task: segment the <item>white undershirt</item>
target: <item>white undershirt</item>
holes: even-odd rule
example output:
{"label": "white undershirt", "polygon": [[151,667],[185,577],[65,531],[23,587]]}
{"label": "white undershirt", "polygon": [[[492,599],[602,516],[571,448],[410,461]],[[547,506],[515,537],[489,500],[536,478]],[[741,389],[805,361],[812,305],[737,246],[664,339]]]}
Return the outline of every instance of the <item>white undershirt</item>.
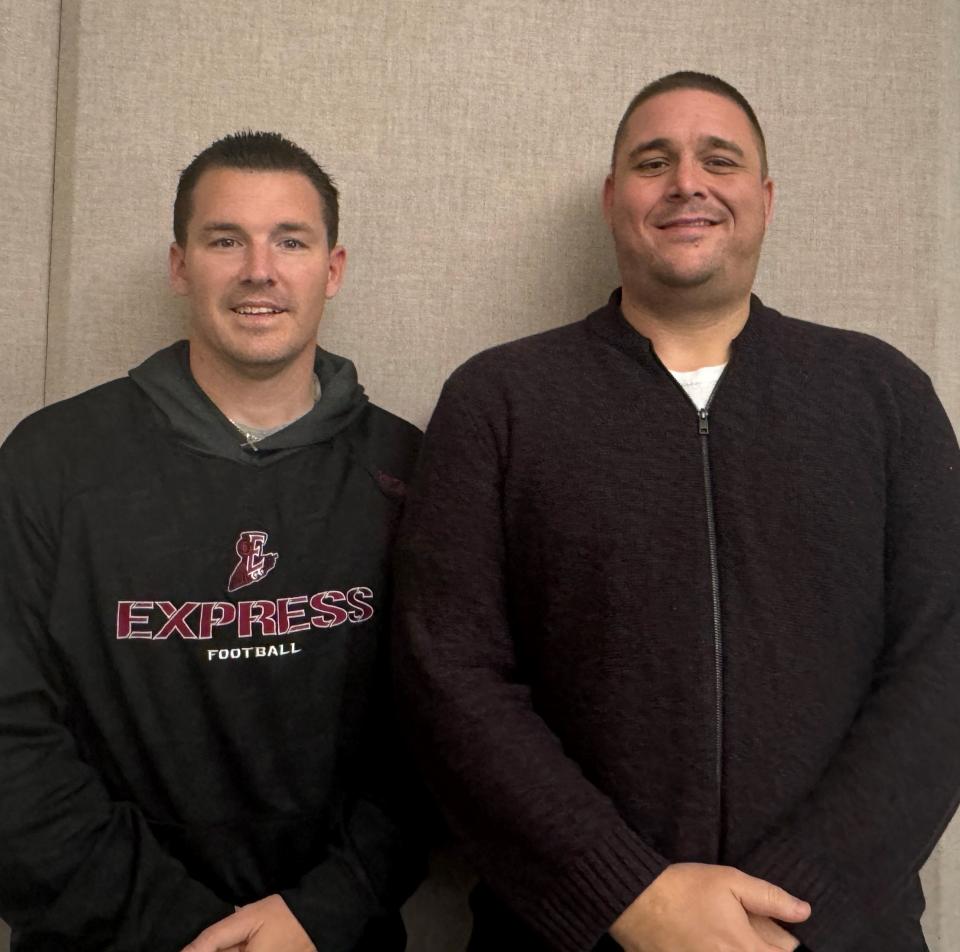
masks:
{"label": "white undershirt", "polygon": [[703,409],[708,402],[717,382],[726,367],[725,363],[720,365],[704,367],[691,371],[670,371],[674,378],[679,382],[698,409]]}

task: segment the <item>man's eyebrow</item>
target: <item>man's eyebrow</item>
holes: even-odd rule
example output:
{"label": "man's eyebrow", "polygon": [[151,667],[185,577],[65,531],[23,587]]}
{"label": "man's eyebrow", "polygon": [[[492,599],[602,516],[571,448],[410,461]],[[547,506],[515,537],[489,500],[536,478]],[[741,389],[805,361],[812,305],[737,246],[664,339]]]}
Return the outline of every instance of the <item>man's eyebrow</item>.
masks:
{"label": "man's eyebrow", "polygon": [[661,137],[649,140],[638,144],[629,151],[627,158],[631,160],[648,151],[657,150],[668,150],[671,146],[670,140]]}
{"label": "man's eyebrow", "polygon": [[[308,222],[284,221],[276,224],[272,230],[273,234],[300,233],[313,233],[314,229]],[[201,233],[226,232],[241,233],[245,230],[238,224],[227,221],[213,221],[201,226]]]}
{"label": "man's eyebrow", "polygon": [[304,232],[311,233],[315,230],[308,222],[299,222],[293,221],[291,222],[281,222],[276,225],[273,230],[276,233]]}
{"label": "man's eyebrow", "polygon": [[206,233],[222,231],[227,231],[238,232],[242,231],[239,225],[230,222],[222,221],[215,221],[202,225],[201,232]]}
{"label": "man's eyebrow", "polygon": [[744,157],[744,150],[734,142],[715,136],[707,136],[702,141],[710,148],[717,148],[732,152],[740,157]]}
{"label": "man's eyebrow", "polygon": [[[659,137],[638,144],[631,149],[627,156],[629,160],[633,160],[645,152],[657,150],[668,151],[674,147],[670,139]],[[741,157],[745,155],[743,149],[735,143],[718,136],[703,136],[700,141],[701,145],[710,148],[716,148],[731,152]]]}

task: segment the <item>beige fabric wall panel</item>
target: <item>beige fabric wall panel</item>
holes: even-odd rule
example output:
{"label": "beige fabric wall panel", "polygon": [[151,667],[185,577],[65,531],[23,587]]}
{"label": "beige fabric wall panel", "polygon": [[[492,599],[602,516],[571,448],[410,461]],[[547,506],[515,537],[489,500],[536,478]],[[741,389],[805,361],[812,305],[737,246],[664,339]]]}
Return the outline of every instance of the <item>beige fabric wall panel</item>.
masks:
{"label": "beige fabric wall panel", "polygon": [[0,125],[4,138],[3,158],[0,162],[0,205],[3,209],[3,227],[0,231],[0,259],[2,263],[3,293],[0,303],[0,339],[3,343],[3,370],[0,376],[0,440],[21,417],[42,404],[46,339],[56,97],[60,0],[39,0],[29,4],[0,0]]}
{"label": "beige fabric wall panel", "polygon": [[[936,353],[935,376],[941,392],[945,394],[955,427],[960,432],[960,269],[957,264],[960,257],[960,3],[955,0],[941,0],[942,10],[938,62],[940,73],[939,90],[931,91],[938,118],[938,128],[934,147],[931,151],[919,150],[918,161],[939,160],[937,186],[932,202],[938,226],[938,265],[934,286],[938,293],[938,301],[934,343]],[[955,903],[953,913],[956,922],[960,925],[960,903]]]}
{"label": "beige fabric wall panel", "polygon": [[[720,0],[708,19],[692,0],[664,6],[632,2],[530,3],[490,0],[461,6],[448,0],[340,5],[289,0],[245,5],[241,14],[211,0],[66,0],[64,17],[71,21],[61,71],[61,118],[56,235],[48,397],[57,397],[113,375],[179,330],[177,305],[163,292],[170,199],[177,169],[214,136],[244,125],[282,129],[318,154],[344,188],[344,240],[352,255],[345,289],[331,308],[325,343],[354,355],[374,397],[421,424],[426,420],[442,378],[464,357],[488,344],[574,319],[603,299],[616,278],[597,199],[614,125],[630,93],[649,78],[682,65],[716,71],[738,83],[754,101],[768,131],[779,204],[758,286],[768,301],[799,315],[881,334],[932,370],[937,346],[956,345],[956,318],[938,291],[941,249],[935,199],[951,186],[937,161],[944,77],[936,53],[944,42],[945,8],[922,0],[789,4]],[[960,398],[944,394],[956,419]]]}
{"label": "beige fabric wall panel", "polygon": [[[56,114],[57,64],[60,0],[35,0],[29,4],[0,0],[0,125],[5,139],[0,168],[0,206],[3,210],[3,227],[0,231],[0,256],[3,292],[0,302],[0,338],[3,348],[0,382],[0,441],[26,413],[42,406],[46,341]],[[9,929],[0,921],[0,952],[8,952]]]}
{"label": "beige fabric wall panel", "polygon": [[[934,96],[939,125],[935,148],[929,152],[921,147],[917,152],[918,161],[939,159],[937,192],[927,207],[931,206],[938,225],[939,255],[935,286],[938,295],[937,320],[933,329],[934,377],[952,415],[955,428],[960,428],[960,271],[957,264],[960,247],[960,2],[944,0],[939,49],[940,95]],[[928,904],[924,925],[932,948],[941,952],[960,948],[960,821],[958,817],[947,831],[924,870],[923,882]]]}
{"label": "beige fabric wall panel", "polygon": [[[955,424],[960,423],[960,286],[956,258],[960,229],[960,7],[955,0],[790,0],[651,3],[644,0],[514,0],[355,2],[348,7],[319,0],[274,0],[233,5],[207,0],[64,0],[45,398],[54,400],[114,376],[184,331],[182,310],[166,289],[165,264],[176,172],[213,138],[241,127],[278,129],[314,152],[343,190],[342,238],[350,254],[346,285],[329,310],[320,338],[326,347],[353,357],[374,399],[422,426],[449,371],[484,346],[576,319],[605,299],[617,276],[598,201],[614,129],[627,100],[644,82],[677,68],[719,72],[753,101],[766,130],[778,201],[758,284],[765,301],[791,314],[880,335],[932,373]],[[0,313],[0,329],[14,344],[14,372],[1,383],[9,422],[41,398],[46,251],[10,236],[15,297],[34,310]],[[960,949],[960,826],[956,823],[925,870],[931,947],[937,952]],[[414,952],[450,952],[462,937],[461,869],[445,860],[446,871],[413,904]],[[3,90],[38,77],[57,49],[40,41],[55,5],[34,3],[26,14],[2,1],[16,41],[0,65]],[[11,107],[32,132],[12,139],[14,150],[29,149],[29,183],[3,168],[2,197],[31,193],[27,222],[48,220],[39,171],[52,169],[33,125],[51,101],[52,71],[45,99]]]}

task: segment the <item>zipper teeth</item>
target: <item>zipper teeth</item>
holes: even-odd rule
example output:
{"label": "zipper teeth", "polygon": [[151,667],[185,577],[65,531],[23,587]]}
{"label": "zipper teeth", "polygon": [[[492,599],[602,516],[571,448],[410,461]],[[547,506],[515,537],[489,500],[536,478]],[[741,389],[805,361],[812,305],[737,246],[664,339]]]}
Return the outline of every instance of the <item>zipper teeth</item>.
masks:
{"label": "zipper teeth", "polygon": [[[702,433],[702,453],[704,482],[707,516],[707,529],[710,565],[713,619],[715,677],[716,760],[716,772],[718,823],[722,823],[722,759],[724,726],[723,721],[723,679],[722,632],[719,591],[719,579],[714,511],[708,440],[707,433]],[[720,835],[718,835],[718,860],[720,851]]]}
{"label": "zipper teeth", "polygon": [[715,384],[704,407],[700,409],[692,398],[655,353],[651,351],[653,357],[697,413],[698,431],[701,443],[712,598],[714,647],[715,723],[716,730],[715,765],[717,826],[716,862],[721,860],[723,849],[723,780],[722,760],[724,731],[723,716],[723,682],[722,629],[720,607],[719,578],[712,484],[709,451],[709,411],[717,392],[729,368],[730,358]]}

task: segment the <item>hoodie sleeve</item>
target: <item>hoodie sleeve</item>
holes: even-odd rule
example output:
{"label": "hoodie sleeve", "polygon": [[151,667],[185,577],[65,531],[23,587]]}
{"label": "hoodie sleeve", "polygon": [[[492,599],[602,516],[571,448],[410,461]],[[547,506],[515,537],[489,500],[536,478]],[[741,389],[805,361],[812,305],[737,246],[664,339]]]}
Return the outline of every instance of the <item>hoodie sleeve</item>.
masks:
{"label": "hoodie sleeve", "polygon": [[356,798],[332,840],[325,860],[306,875],[296,887],[282,892],[283,899],[316,946],[324,952],[350,952],[371,936],[370,927],[376,928],[379,920],[396,913],[403,901],[410,896],[424,876],[423,846],[399,823],[395,814],[382,803],[368,795]]}
{"label": "hoodie sleeve", "polygon": [[113,802],[94,768],[82,760],[69,727],[71,701],[67,682],[44,623],[55,589],[58,569],[57,530],[59,508],[50,467],[30,464],[21,441],[12,437],[0,452],[0,537],[3,541],[3,560],[0,564],[0,914],[20,936],[23,952],[58,949],[132,951],[144,949],[175,952],[204,928],[233,911],[159,848],[140,813],[129,803]]}
{"label": "hoodie sleeve", "polygon": [[[429,818],[427,797],[419,783],[397,728],[390,673],[388,633],[386,625],[379,633],[371,650],[348,680],[357,708],[366,711],[357,736],[346,746],[354,753],[346,758],[345,804],[323,861],[307,873],[295,887],[281,892],[285,902],[322,952],[351,952],[359,943],[377,945],[378,920],[395,913],[425,876]],[[373,406],[361,420],[361,427],[346,434],[354,458],[383,494],[392,501],[398,519],[421,439],[419,429]]]}
{"label": "hoodie sleeve", "polygon": [[[617,917],[668,863],[622,819],[612,801],[590,782],[534,708],[531,689],[517,655],[508,616],[501,490],[504,478],[498,426],[506,427],[506,409],[477,396],[461,369],[447,383],[427,431],[419,476],[407,509],[398,550],[398,601],[394,657],[402,712],[427,777],[453,829],[487,883],[561,952],[592,948]],[[477,403],[489,408],[485,417],[472,412]],[[488,381],[472,384],[490,394]]]}
{"label": "hoodie sleeve", "polygon": [[351,690],[368,700],[363,727],[348,760],[342,820],[333,832],[323,861],[306,874],[296,887],[282,892],[283,899],[319,949],[328,952],[349,952],[373,937],[367,928],[378,929],[377,920],[395,913],[425,876],[429,804],[396,728],[388,663],[387,631],[377,639],[372,679],[367,665],[352,680]]}
{"label": "hoodie sleeve", "polygon": [[735,866],[777,884],[812,904],[811,919],[790,929],[814,952],[850,952],[881,923],[884,911],[919,870],[955,811],[960,793],[960,527],[960,453],[948,419],[926,378],[907,395],[912,398],[901,423],[903,438],[891,464],[887,498],[886,562],[886,648],[875,671],[873,687],[847,737],[820,782],[795,813]]}

